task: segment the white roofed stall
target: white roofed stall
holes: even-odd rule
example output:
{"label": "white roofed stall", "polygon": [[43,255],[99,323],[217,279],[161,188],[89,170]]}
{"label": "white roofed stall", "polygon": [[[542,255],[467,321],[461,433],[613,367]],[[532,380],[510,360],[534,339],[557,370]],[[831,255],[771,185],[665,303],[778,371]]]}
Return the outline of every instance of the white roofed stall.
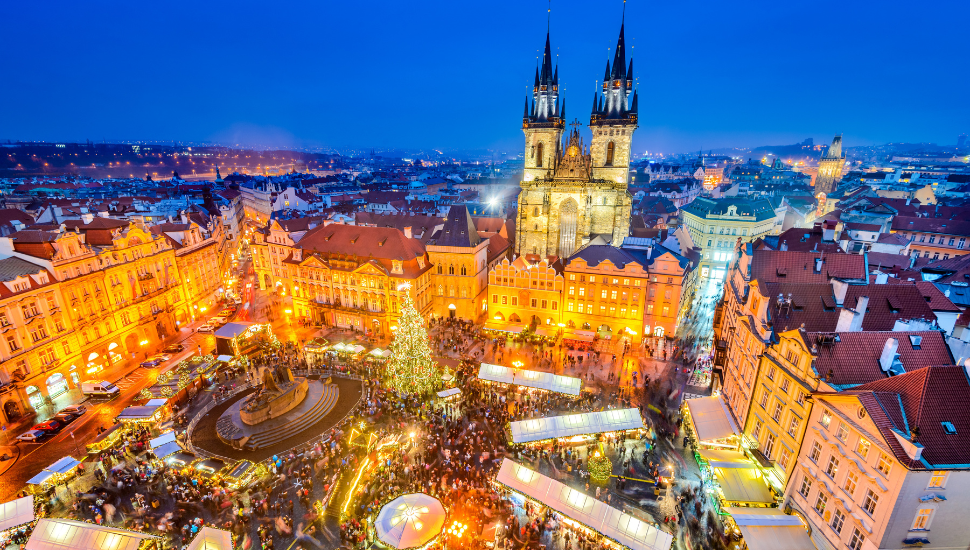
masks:
{"label": "white roofed stall", "polygon": [[137,550],[143,542],[149,539],[160,540],[159,538],[145,533],[107,527],[80,521],[61,519],[41,518],[37,523],[26,545],[26,550]]}
{"label": "white roofed stall", "polygon": [[525,420],[512,422],[509,426],[513,444],[524,443],[544,440],[571,437],[599,433],[638,429],[645,428],[638,408],[628,408],[596,412],[592,412]]}
{"label": "white roofed stall", "polygon": [[34,498],[32,495],[3,503],[0,507],[0,532],[34,521],[35,517],[34,508]]}
{"label": "white roofed stall", "polygon": [[158,437],[150,441],[150,446],[153,454],[159,459],[163,459],[181,450],[181,446],[177,443],[175,433],[170,431],[165,433]]}
{"label": "white roofed stall", "polygon": [[688,422],[694,433],[699,444],[735,448],[739,445],[738,439],[740,432],[732,416],[720,396],[697,398],[684,400],[684,408],[687,412]]}
{"label": "white roofed stall", "polygon": [[556,375],[550,373],[520,369],[514,369],[498,365],[482,363],[478,375],[479,379],[496,383],[513,384],[571,395],[578,396],[582,386],[582,380],[578,378]]}
{"label": "white roofed stall", "polygon": [[186,550],[233,550],[232,537],[230,532],[220,529],[204,526],[198,533],[188,546]]}
{"label": "white roofed stall", "polygon": [[504,459],[496,481],[500,484],[520,493],[553,509],[574,521],[579,522],[621,545],[632,550],[668,550],[672,544],[673,537],[653,525],[636,518],[583,493],[508,459]]}
{"label": "white roofed stall", "polygon": [[742,534],[747,547],[751,550],[815,550],[816,547],[807,531],[806,527],[798,517],[786,514],[778,508],[761,508],[727,507],[726,509]]}

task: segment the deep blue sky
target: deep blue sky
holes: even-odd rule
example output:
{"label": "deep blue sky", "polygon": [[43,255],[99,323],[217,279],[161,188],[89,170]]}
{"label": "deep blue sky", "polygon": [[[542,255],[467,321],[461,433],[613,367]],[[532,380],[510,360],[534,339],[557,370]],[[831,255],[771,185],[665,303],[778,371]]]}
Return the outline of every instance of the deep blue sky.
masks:
{"label": "deep blue sky", "polygon": [[[226,143],[371,147],[495,148],[519,151],[522,102],[532,80],[546,25],[546,2],[539,0],[438,1],[190,2],[125,2],[5,2],[0,20],[0,105],[0,139],[73,140],[216,140]],[[626,32],[640,89],[640,127],[635,138],[635,151],[677,152],[718,147],[792,143],[811,136],[827,142],[835,132],[844,132],[847,145],[908,141],[955,142],[957,134],[970,131],[970,72],[966,68],[966,27],[970,6],[965,0],[917,2],[899,0],[827,2],[781,0],[740,2],[701,0],[682,2],[629,0]],[[570,117],[588,121],[592,92],[618,33],[622,3],[615,0],[555,1],[552,7],[552,37]]]}

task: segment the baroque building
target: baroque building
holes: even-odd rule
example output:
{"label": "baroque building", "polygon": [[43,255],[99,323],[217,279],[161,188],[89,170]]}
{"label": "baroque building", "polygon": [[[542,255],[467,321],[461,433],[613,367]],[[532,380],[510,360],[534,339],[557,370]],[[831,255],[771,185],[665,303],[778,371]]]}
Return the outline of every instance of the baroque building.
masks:
{"label": "baroque building", "polygon": [[832,143],[821,157],[819,161],[818,173],[815,181],[815,191],[816,195],[826,195],[833,192],[841,181],[845,157],[842,151],[842,136],[834,136]]}
{"label": "baroque building", "polygon": [[565,106],[559,90],[558,67],[553,68],[548,32],[541,67],[536,74],[531,108],[527,97],[523,119],[523,131],[526,139],[524,171],[518,203],[516,254],[567,257],[597,236],[613,246],[620,246],[629,231],[632,199],[627,189],[632,135],[637,126],[637,99],[633,87],[632,59],[626,64],[624,33],[622,24],[612,67],[608,60],[601,92],[595,93],[589,127],[593,135],[588,149],[579,133],[577,120],[564,145],[562,140],[565,124]]}

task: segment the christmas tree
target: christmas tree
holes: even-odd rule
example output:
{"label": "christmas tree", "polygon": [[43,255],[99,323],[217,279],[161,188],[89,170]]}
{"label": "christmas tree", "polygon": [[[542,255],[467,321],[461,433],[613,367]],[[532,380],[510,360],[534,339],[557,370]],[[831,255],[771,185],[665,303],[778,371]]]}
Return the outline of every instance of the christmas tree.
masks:
{"label": "christmas tree", "polygon": [[402,393],[415,395],[427,395],[437,387],[440,381],[440,373],[437,365],[432,359],[432,354],[429,344],[429,337],[422,318],[416,308],[409,292],[411,285],[403,284],[398,289],[402,296],[401,317],[390,349],[392,356],[387,365],[386,374],[388,386]]}

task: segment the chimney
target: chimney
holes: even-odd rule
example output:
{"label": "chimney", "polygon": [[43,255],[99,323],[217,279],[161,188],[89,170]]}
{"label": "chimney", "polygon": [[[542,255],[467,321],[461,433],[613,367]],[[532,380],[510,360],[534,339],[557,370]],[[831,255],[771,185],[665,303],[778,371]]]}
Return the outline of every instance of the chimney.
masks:
{"label": "chimney", "polygon": [[839,316],[835,332],[850,332],[854,317],[854,313],[849,308],[844,308],[839,311]]}
{"label": "chimney", "polygon": [[862,325],[866,312],[869,299],[868,296],[858,297],[858,299],[849,330],[852,332],[862,331]]}
{"label": "chimney", "polygon": [[847,292],[848,283],[837,279],[833,279],[832,282],[833,291],[835,298],[836,303],[838,306],[842,306]]}
{"label": "chimney", "polygon": [[21,221],[17,220],[11,220],[10,225],[13,227],[14,231],[19,231],[23,230],[25,226]]}
{"label": "chimney", "polygon": [[413,238],[412,235],[412,226],[407,226],[405,227],[404,228],[404,233],[407,238]]}
{"label": "chimney", "polygon": [[879,285],[883,284],[887,284],[889,276],[888,273],[881,272],[877,272],[875,279],[875,284]]}
{"label": "chimney", "polygon": [[879,361],[881,369],[885,372],[889,372],[898,356],[896,352],[898,345],[898,341],[894,338],[888,338],[885,343]]}
{"label": "chimney", "polygon": [[83,214],[82,214],[81,218],[85,224],[89,224],[93,221],[94,217],[94,215],[90,213],[85,213]]}
{"label": "chimney", "polygon": [[822,269],[823,260],[821,257],[815,259],[815,272],[820,273]]}
{"label": "chimney", "polygon": [[109,218],[109,212],[105,211],[101,211],[99,212],[98,213],[98,217],[105,218]]}

